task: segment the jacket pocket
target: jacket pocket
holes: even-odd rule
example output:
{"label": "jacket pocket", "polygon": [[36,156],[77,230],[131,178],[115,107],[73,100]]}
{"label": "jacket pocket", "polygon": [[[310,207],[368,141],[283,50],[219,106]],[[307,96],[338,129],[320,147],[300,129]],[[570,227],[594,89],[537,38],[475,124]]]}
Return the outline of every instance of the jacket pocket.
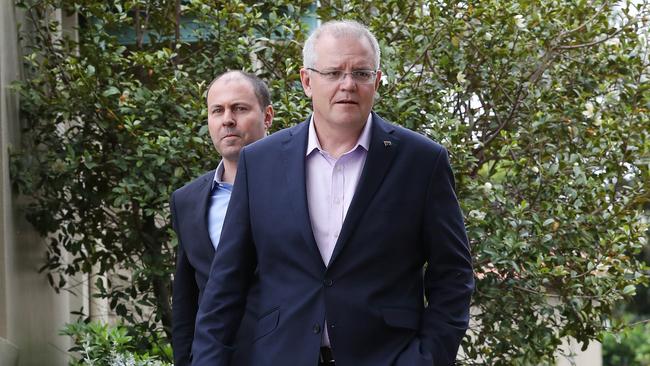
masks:
{"label": "jacket pocket", "polygon": [[381,310],[383,318],[386,324],[393,327],[404,328],[414,330],[418,330],[420,327],[420,312],[412,309],[404,308],[382,308]]}
{"label": "jacket pocket", "polygon": [[280,308],[278,307],[273,309],[258,319],[255,330],[255,341],[267,335],[277,328],[279,318]]}

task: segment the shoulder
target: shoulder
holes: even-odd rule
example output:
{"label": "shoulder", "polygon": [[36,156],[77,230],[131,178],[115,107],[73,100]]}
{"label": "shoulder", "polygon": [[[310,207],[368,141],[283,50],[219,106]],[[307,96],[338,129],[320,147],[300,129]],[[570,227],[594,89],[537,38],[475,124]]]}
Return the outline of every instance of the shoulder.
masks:
{"label": "shoulder", "polygon": [[175,190],[172,194],[172,199],[177,199],[180,197],[185,197],[190,196],[198,192],[202,188],[204,187],[206,183],[210,183],[213,179],[216,170],[212,170],[208,172],[191,181],[183,186]]}
{"label": "shoulder", "polygon": [[308,128],[308,123],[304,122],[278,131],[270,135],[252,143],[244,147],[246,155],[253,154],[268,154],[280,150],[286,143],[295,138],[299,138],[304,137],[306,139]]}
{"label": "shoulder", "polygon": [[419,153],[433,153],[435,157],[442,153],[446,153],[445,147],[423,134],[393,123],[375,114],[372,122],[376,124],[377,128],[381,128],[394,137],[399,142],[401,146],[407,150]]}

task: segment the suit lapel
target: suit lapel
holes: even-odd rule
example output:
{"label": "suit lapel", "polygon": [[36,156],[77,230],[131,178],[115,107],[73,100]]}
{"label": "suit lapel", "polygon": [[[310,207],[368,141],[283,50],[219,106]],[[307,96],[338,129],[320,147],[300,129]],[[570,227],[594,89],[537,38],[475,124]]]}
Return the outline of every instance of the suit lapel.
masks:
{"label": "suit lapel", "polygon": [[388,123],[373,112],[373,123],[371,133],[370,144],[365,164],[351,203],[346,215],[342,228],[331,258],[329,266],[331,266],[357,226],[359,220],[364,213],[368,205],[374,196],[390,166],[397,151],[399,141],[393,134],[395,129]]}
{"label": "suit lapel", "polygon": [[193,211],[195,216],[192,221],[197,225],[196,229],[196,233],[198,241],[198,250],[203,253],[213,255],[214,251],[214,247],[212,244],[209,233],[207,224],[208,218],[208,212],[214,171],[212,171],[205,175],[202,181],[198,186],[195,193],[196,196],[197,208]]}
{"label": "suit lapel", "polygon": [[294,212],[294,218],[296,223],[296,227],[301,228],[301,232],[308,249],[320,265],[324,271],[325,267],[323,262],[316,242],[313,233],[308,208],[306,185],[305,156],[308,136],[309,124],[309,117],[306,122],[300,124],[292,128],[288,137],[283,143],[283,158],[286,169],[286,186],[291,198],[290,202]]}

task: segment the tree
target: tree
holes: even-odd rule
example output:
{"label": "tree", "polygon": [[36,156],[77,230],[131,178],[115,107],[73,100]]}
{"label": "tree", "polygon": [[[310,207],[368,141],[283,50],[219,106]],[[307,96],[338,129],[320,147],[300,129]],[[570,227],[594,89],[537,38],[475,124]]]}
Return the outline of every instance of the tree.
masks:
{"label": "tree", "polygon": [[[217,158],[207,136],[204,88],[215,75],[228,69],[253,69],[250,55],[264,53],[264,74],[284,72],[283,63],[298,63],[300,35],[305,34],[299,19],[310,3],[247,4],[228,1],[216,7],[199,2],[186,3],[163,1],[123,1],[107,2],[47,0],[18,4],[25,7],[33,32],[22,34],[30,47],[26,59],[29,77],[20,87],[23,117],[26,123],[25,148],[15,162],[13,178],[20,190],[34,197],[29,207],[28,218],[49,242],[47,261],[43,268],[55,289],[66,288],[69,276],[79,273],[100,273],[96,283],[100,297],[109,299],[115,313],[148,334],[156,335],[159,325],[169,339],[171,319],[170,296],[175,242],[169,223],[168,200],[171,192],[202,172],[216,166]],[[79,17],[79,39],[58,32],[60,25],[47,19],[54,8]],[[305,102],[279,109],[278,115],[289,114]],[[273,89],[282,91],[291,80],[278,79]],[[283,43],[272,43],[286,38],[297,40]],[[180,31],[192,31],[183,39]]]}
{"label": "tree", "polygon": [[[500,1],[321,1],[314,14],[321,20],[351,18],[367,24],[379,37],[384,76],[375,110],[388,119],[425,134],[449,147],[474,255],[477,280],[472,329],[464,341],[462,360],[469,364],[511,365],[549,362],[564,336],[572,336],[586,345],[610,327],[613,306],[633,295],[637,284],[647,283],[647,269],[634,257],[645,244],[647,226],[641,219],[643,203],[648,201],[649,113],[648,2]],[[40,0],[26,7],[35,31],[25,35],[33,47],[26,58],[30,76],[19,86],[27,130],[25,150],[14,160],[14,179],[21,192],[33,197],[28,218],[50,241],[46,270],[56,288],[63,288],[68,275],[91,271],[94,264],[105,277],[97,284],[115,311],[127,321],[158,335],[156,326],[169,326],[169,287],[175,241],[169,227],[167,200],[171,191],[217,163],[206,133],[204,99],[206,80],[229,67],[253,70],[270,81],[279,128],[302,121],[310,108],[298,81],[300,47],[309,29],[300,21],[314,10],[310,2],[210,2],[199,0],[169,2],[149,0],[100,2],[85,0]],[[78,41],[54,36],[55,25],[43,20],[50,7],[59,7],[82,18]],[[133,44],[122,44],[118,35],[135,28]],[[74,256],[70,263],[63,260],[66,250]]]}

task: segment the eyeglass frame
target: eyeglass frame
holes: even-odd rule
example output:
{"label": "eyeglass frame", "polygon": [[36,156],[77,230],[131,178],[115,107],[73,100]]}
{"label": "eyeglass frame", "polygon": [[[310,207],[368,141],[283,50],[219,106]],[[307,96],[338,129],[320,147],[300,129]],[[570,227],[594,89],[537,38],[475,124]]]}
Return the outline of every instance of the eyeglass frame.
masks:
{"label": "eyeglass frame", "polygon": [[[349,72],[345,72],[342,70],[327,70],[323,71],[315,69],[316,68],[306,67],[307,70],[316,72],[326,80],[330,82],[340,82],[345,79],[345,75],[351,75],[351,79],[355,82],[363,84],[370,84],[375,81],[377,76],[378,70],[365,69],[355,70]],[[360,72],[366,72],[371,74],[372,76],[366,81],[355,78],[355,74]],[[339,72],[342,74],[336,79],[332,79],[330,80],[328,75],[335,72]]]}

